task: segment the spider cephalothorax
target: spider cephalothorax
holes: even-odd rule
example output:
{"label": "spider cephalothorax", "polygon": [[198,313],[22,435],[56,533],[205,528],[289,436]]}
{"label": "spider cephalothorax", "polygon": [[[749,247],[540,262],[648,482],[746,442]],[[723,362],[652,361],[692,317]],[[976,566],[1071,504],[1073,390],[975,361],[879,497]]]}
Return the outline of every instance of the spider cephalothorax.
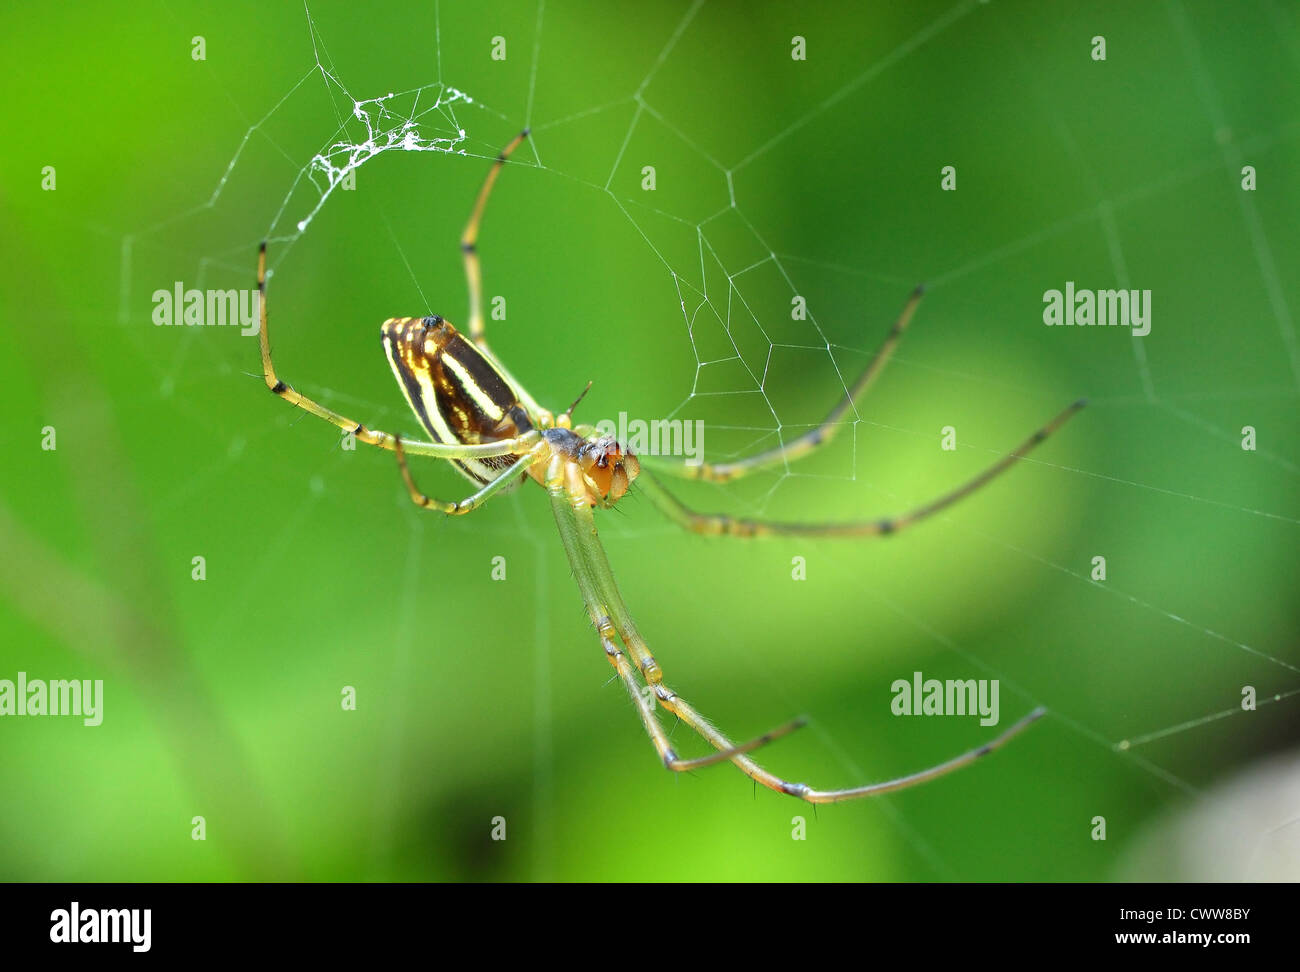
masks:
{"label": "spider cephalothorax", "polygon": [[612,436],[602,436],[592,439],[586,439],[579,451],[578,462],[589,492],[601,507],[612,507],[627,491],[630,484],[640,473],[640,463],[631,451],[623,447]]}
{"label": "spider cephalothorax", "polygon": [[567,427],[568,412],[560,415],[561,426],[541,430],[542,444],[527,471],[540,484],[545,486],[552,461],[558,461],[573,496],[591,507],[610,508],[625,495],[631,483],[640,474],[640,464],[636,456],[611,436],[601,435],[594,429],[584,426],[574,430]]}
{"label": "spider cephalothorax", "polygon": [[[764,787],[814,803],[834,802],[883,793],[921,783],[968,764],[1000,746],[1044,713],[1039,707],[984,745],[923,771],[884,782],[826,791],[783,780],[762,767],[746,754],[803,724],[798,720],[737,746],[670,688],[623,601],[597,533],[593,509],[613,507],[641,472],[639,458],[615,439],[590,426],[570,427],[574,405],[557,416],[538,405],[489,349],[485,338],[477,234],[488,193],[509,155],[529,133],[525,130],[501,153],[485,181],[461,241],[470,298],[470,318],[466,335],[438,316],[388,319],[381,330],[394,376],[431,441],[404,443],[399,436],[364,426],[294,390],[278,377],[272,363],[267,322],[265,243],[257,262],[261,313],[260,343],[265,383],[275,395],[351,433],[362,442],[396,452],[403,479],[415,504],[449,515],[465,514],[529,477],[545,488],[568,560],[607,659],[623,683],[664,766],[679,773],[727,760]],[[680,526],[705,535],[832,537],[890,536],[939,512],[984,485],[1031,451],[1084,404],[1077,401],[1015,449],[960,487],[898,516],[842,523],[785,523],[697,513],[678,501],[651,475],[644,475],[641,488],[652,503]],[[760,469],[783,466],[829,441],[876,378],[908,324],[922,293],[918,288],[863,373],[820,425],[757,454],[723,463],[696,464],[646,457],[653,470],[723,483]],[[435,499],[418,490],[406,461],[406,453],[448,460],[479,488],[470,497],[454,502]],[[678,718],[716,750],[710,755],[689,759],[678,757],[656,715],[656,705]]]}

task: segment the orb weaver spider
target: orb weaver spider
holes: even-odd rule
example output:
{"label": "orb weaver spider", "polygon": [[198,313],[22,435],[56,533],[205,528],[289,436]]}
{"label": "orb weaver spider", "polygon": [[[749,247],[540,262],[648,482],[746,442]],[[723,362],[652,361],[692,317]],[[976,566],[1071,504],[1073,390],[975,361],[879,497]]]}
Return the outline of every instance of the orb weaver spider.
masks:
{"label": "orb weaver spider", "polygon": [[[775,522],[699,513],[683,504],[642,467],[636,455],[590,425],[573,425],[570,416],[583,395],[558,416],[539,406],[492,353],[486,341],[477,236],[488,197],[509,156],[529,134],[525,129],[498,155],[479,192],[461,241],[470,306],[468,339],[441,316],[388,319],[380,330],[394,376],[431,441],[412,441],[353,421],[292,389],[278,377],[272,363],[267,322],[265,241],[258,252],[257,283],[260,299],[260,341],[264,379],[272,393],[352,434],[361,442],[394,452],[405,485],[415,505],[451,516],[466,514],[529,476],[546,489],[565,552],[606,657],[625,686],[664,767],[681,773],[729,760],[759,785],[816,804],[873,796],[923,783],[962,767],[1000,747],[1046,713],[1040,706],[985,745],[924,770],[891,780],[838,790],[817,790],[805,784],[787,782],[764,769],[746,754],[806,724],[800,718],[744,743],[735,744],[664,683],[663,674],[630,615],[597,534],[594,510],[612,508],[635,481],[654,505],[681,527],[704,535],[835,537],[890,535],[931,516],[985,485],[1047,438],[1085,404],[1076,401],[1011,452],[957,489],[901,515],[871,521],[817,524]],[[725,481],[805,455],[832,438],[840,418],[858,402],[877,377],[909,323],[923,292],[917,287],[885,339],[846,396],[818,427],[779,446],[738,460],[715,464],[664,464],[659,469],[687,478]],[[479,489],[463,500],[448,502],[426,495],[416,485],[407,462],[407,454],[448,460]],[[690,759],[679,758],[654,712],[655,701],[716,749],[711,755]]]}

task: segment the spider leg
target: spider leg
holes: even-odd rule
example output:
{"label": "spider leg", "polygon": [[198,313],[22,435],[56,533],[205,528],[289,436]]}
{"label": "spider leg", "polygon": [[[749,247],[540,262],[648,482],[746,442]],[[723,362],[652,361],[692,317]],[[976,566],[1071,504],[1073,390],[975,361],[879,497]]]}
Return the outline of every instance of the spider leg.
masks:
{"label": "spider leg", "polygon": [[[572,494],[565,470],[576,473],[576,467],[557,458],[549,466],[546,485],[560,534],[585,603],[608,659],[621,679],[664,766],[674,772],[687,772],[730,759],[754,750],[803,726],[804,720],[795,720],[740,745],[728,744],[709,756],[687,759],[678,757],[654,712],[653,704],[638,683],[626,656],[616,643],[616,631],[605,602],[596,585],[591,565],[584,554],[586,525],[581,522],[577,513],[577,505],[586,503],[585,491]],[[588,519],[591,514],[590,508],[584,506]],[[594,521],[590,536],[594,538]]]}
{"label": "spider leg", "polygon": [[529,136],[529,129],[524,129],[499,153],[481,187],[469,219],[462,234],[460,242],[470,303],[468,329],[469,337],[481,350],[490,355],[518,392],[522,405],[545,426],[551,424],[551,413],[538,405],[509,373],[491,351],[486,340],[480,257],[477,248],[479,230],[488,199],[501,170],[514,150]]}
{"label": "spider leg", "polygon": [[[1039,706],[992,740],[951,759],[914,773],[884,781],[835,790],[818,790],[806,784],[789,782],[773,774],[742,753],[731,757],[731,761],[754,781],[777,792],[797,797],[813,804],[833,803],[880,795],[922,784],[964,767],[999,748],[1047,713]],[[675,714],[719,751],[728,751],[733,748],[728,738],[705,720],[696,710],[665,686],[661,684],[655,688],[662,705]]]}
{"label": "spider leg", "polygon": [[663,460],[652,456],[642,458],[658,469],[683,478],[725,482],[758,470],[800,459],[831,440],[841,427],[844,415],[856,406],[884,368],[911,319],[924,293],[924,287],[916,287],[893,326],[845,397],[835,406],[818,426],[778,446],[735,461],[713,464],[704,463],[689,465],[682,461]]}
{"label": "spider leg", "polygon": [[[691,771],[726,761],[759,748],[806,725],[806,719],[796,719],[747,742],[737,745],[727,740],[724,745],[716,747],[719,751],[707,756],[684,760],[677,756],[654,712],[652,704],[641,689],[625,654],[602,632],[601,637],[602,645],[637,708],[643,724],[666,768],[679,772]],[[610,625],[606,617],[603,623]],[[599,628],[601,619],[596,622]]]}
{"label": "spider leg", "polygon": [[469,336],[479,347],[486,347],[480,262],[477,250],[477,241],[479,229],[488,198],[501,170],[509,157],[528,135],[529,131],[525,129],[510,142],[497,156],[479,192],[473,209],[460,241],[470,302]]}
{"label": "spider leg", "polygon": [[721,514],[706,514],[693,511],[671,494],[664,486],[643,470],[638,482],[645,494],[665,515],[684,528],[703,535],[728,535],[746,537],[781,536],[824,537],[853,537],[890,535],[917,523],[970,495],[1004,472],[1050,436],[1087,403],[1083,399],[1073,403],[1011,452],[959,487],[931,501],[904,513],[880,519],[851,522],[814,524],[737,518]]}
{"label": "spider leg", "polygon": [[539,444],[508,467],[495,478],[467,498],[453,502],[442,501],[424,494],[417,486],[410,471],[400,434],[395,439],[395,452],[403,479],[412,500],[419,507],[440,512],[449,516],[464,515],[476,509],[497,493],[511,485],[536,458],[538,452],[543,446]]}
{"label": "spider leg", "polygon": [[581,485],[581,472],[571,462],[563,472],[557,459],[548,473],[548,490],[564,544],[588,607],[596,620],[607,651],[637,704],[642,720],[668,766],[673,754],[650,706],[638,689],[625,659],[613,642],[615,632],[627,647],[656,699],[718,751],[711,759],[727,758],[750,778],[768,788],[815,804],[838,802],[882,794],[917,785],[955,771],[996,750],[1045,714],[1044,708],[1037,708],[992,740],[951,759],[914,773],[889,780],[845,789],[819,790],[802,783],[791,783],[767,771],[746,754],[752,748],[802,725],[801,719],[748,745],[737,746],[663,682],[662,672],[641,637],[622,598],[597,533],[594,517]]}
{"label": "spider leg", "polygon": [[[266,292],[266,242],[260,245],[257,268],[257,281],[260,309],[260,344],[265,384],[272,392],[289,403],[354,434],[357,440],[373,446],[391,451],[396,450],[396,437],[388,432],[369,428],[326,407],[294,390],[278,377],[272,362],[269,338]],[[410,441],[402,443],[408,453],[447,459],[479,459],[527,452],[539,441],[538,433],[530,432],[515,438],[473,445]]]}

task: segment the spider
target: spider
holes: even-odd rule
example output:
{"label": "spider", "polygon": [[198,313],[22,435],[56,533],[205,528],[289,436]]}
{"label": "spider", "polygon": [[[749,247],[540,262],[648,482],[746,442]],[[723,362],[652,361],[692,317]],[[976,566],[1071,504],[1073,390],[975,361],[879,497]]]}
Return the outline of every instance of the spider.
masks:
{"label": "spider", "polygon": [[[479,192],[460,241],[470,305],[467,336],[440,316],[386,319],[381,328],[384,347],[396,380],[430,440],[415,441],[365,426],[297,392],[280,379],[272,363],[267,322],[265,241],[260,247],[256,272],[260,303],[260,344],[265,384],[283,400],[352,433],[358,441],[394,452],[402,479],[415,505],[451,516],[464,515],[529,477],[545,488],[567,558],[606,657],[627,690],[663,766],[684,773],[728,760],[762,786],[813,803],[829,803],[882,794],[923,783],[962,767],[995,750],[1046,713],[1041,706],[985,744],[932,767],[898,778],[844,789],[820,790],[779,778],[751,759],[748,753],[805,725],[802,717],[740,745],[734,743],[670,688],[625,604],[598,536],[594,510],[612,508],[635,481],[656,507],[682,527],[704,535],[834,537],[888,536],[935,514],[989,482],[1042,442],[1086,403],[1077,400],[1010,453],[953,491],[901,515],[868,521],[818,524],[766,521],[695,512],[679,501],[620,442],[589,425],[572,425],[572,413],[582,396],[558,416],[539,406],[493,354],[486,342],[477,236],[488,197],[509,156],[529,134],[526,128],[497,156]],[[777,447],[738,460],[712,464],[662,463],[658,470],[686,478],[726,481],[804,456],[833,437],[840,418],[857,403],[877,377],[912,318],[923,291],[917,287],[863,373],[819,426]],[[406,459],[409,454],[448,460],[478,488],[466,498],[451,503],[426,495],[417,486]],[[704,739],[716,751],[702,758],[679,758],[654,711],[656,702]]]}

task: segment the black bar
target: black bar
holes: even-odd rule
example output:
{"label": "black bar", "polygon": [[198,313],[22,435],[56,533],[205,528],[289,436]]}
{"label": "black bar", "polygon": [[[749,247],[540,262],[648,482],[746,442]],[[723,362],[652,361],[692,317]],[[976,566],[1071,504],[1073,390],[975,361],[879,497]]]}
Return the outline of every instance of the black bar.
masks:
{"label": "black bar", "polygon": [[[1046,958],[1100,953],[1185,956],[1190,950],[1226,957],[1289,947],[1295,940],[1294,889],[1285,885],[879,885],[593,886],[471,885],[11,884],[0,886],[0,942],[7,965],[19,957],[93,959],[110,954],[126,960],[267,957],[339,959],[350,954],[373,959],[410,952],[451,961],[450,948],[486,949],[480,959],[515,953],[550,962],[563,948],[612,960],[620,948],[666,958],[679,947],[694,956],[697,940],[742,962],[776,953],[807,963],[832,958],[831,949],[851,948],[864,966],[889,955],[928,962],[937,956]],[[116,926],[120,941],[57,941],[75,929],[77,937],[109,937]]]}

